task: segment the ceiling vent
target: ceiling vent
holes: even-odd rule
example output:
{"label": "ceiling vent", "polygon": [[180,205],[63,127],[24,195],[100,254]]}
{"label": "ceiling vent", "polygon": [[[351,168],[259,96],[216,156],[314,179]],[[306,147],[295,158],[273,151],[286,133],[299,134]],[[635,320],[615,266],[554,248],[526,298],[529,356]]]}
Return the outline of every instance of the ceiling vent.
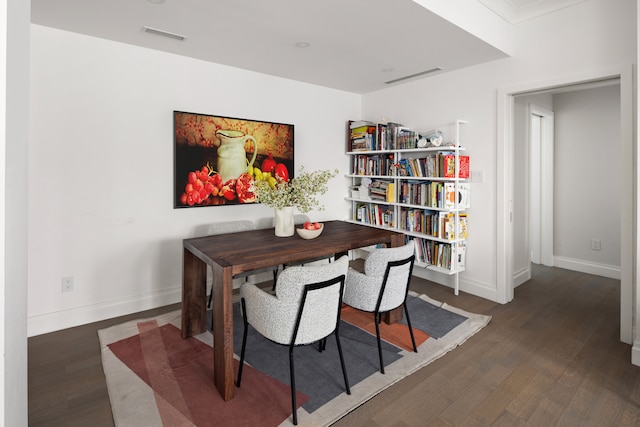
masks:
{"label": "ceiling vent", "polygon": [[185,36],[170,32],[150,27],[146,26],[143,27],[144,32],[145,32],[156,35],[170,38],[181,41],[184,41],[187,37]]}
{"label": "ceiling vent", "polygon": [[387,84],[391,84],[410,79],[421,76],[438,71],[442,70],[442,68],[441,67],[437,67],[432,69],[417,73],[399,78],[385,82]]}

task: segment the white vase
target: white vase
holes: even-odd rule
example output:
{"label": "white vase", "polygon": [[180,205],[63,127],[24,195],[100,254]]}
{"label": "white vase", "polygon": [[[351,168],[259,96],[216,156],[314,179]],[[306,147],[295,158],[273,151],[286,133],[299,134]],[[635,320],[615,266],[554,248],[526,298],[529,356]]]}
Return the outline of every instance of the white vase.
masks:
{"label": "white vase", "polygon": [[283,208],[275,208],[275,235],[279,237],[289,237],[294,235],[295,229],[293,213],[293,207],[285,207]]}

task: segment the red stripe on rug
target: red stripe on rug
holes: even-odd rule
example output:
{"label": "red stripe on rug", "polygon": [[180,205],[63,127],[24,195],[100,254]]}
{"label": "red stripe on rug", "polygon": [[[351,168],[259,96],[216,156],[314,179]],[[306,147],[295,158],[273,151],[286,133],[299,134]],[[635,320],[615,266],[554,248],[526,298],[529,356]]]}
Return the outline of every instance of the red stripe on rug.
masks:
{"label": "red stripe on rug", "polygon": [[[173,409],[164,408],[165,415],[172,410],[177,410],[198,427],[217,426],[277,426],[291,415],[290,387],[245,364],[242,387],[235,390],[235,398],[225,403],[213,383],[213,349],[195,338],[182,339],[178,328],[171,325],[165,325],[153,330],[152,325],[146,324],[141,326],[145,333],[108,345],[111,351],[163,399],[156,399],[161,413],[160,405],[169,404]],[[158,367],[174,379],[165,381],[155,378],[159,374]],[[297,400],[299,407],[308,401],[309,397],[298,391]],[[152,348],[164,349],[149,353],[145,350]],[[161,363],[166,363],[171,372],[165,371]],[[169,389],[169,383],[174,381],[174,389]],[[187,409],[182,409],[182,402],[186,402]],[[236,373],[239,361],[234,361]]]}
{"label": "red stripe on rug", "polygon": [[[381,321],[380,326],[380,334],[382,339],[408,351],[413,351],[413,347],[408,327],[406,324],[399,323],[387,324]],[[341,319],[368,332],[374,336],[376,332],[375,328],[374,317],[372,313],[360,311],[349,306],[343,305],[341,312]],[[420,346],[425,341],[430,338],[430,335],[414,327],[413,329],[416,346]]]}
{"label": "red stripe on rug", "polygon": [[149,383],[154,391],[154,396],[163,425],[169,426],[188,425],[184,422],[193,419],[188,406],[169,362],[169,358],[156,320],[145,322],[138,322],[138,326],[142,356],[145,362]]}

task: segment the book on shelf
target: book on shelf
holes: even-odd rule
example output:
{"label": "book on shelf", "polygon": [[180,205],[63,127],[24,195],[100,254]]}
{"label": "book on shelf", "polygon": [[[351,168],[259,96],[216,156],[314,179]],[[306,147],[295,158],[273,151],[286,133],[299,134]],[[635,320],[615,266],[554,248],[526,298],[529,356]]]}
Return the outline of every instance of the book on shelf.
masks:
{"label": "book on shelf", "polygon": [[393,150],[397,148],[397,144],[398,128],[402,127],[402,125],[398,123],[388,122],[386,126],[386,149]]}
{"label": "book on shelf", "polygon": [[460,239],[465,239],[468,237],[468,233],[467,220],[468,216],[465,212],[458,215],[458,232],[456,237],[455,224],[456,222],[455,218],[455,214],[451,213],[447,213],[442,219],[443,223],[442,224],[443,235],[439,237],[449,240]]}
{"label": "book on shelf", "polygon": [[394,213],[393,208],[383,205],[368,203],[358,203],[354,211],[354,220],[364,223],[381,226],[395,227]]}
{"label": "book on shelf", "polygon": [[364,154],[358,154],[353,156],[353,175],[360,175],[385,176],[389,175],[389,170],[393,162],[393,156],[389,154],[374,154],[370,155]]}
{"label": "book on shelf", "polygon": [[452,262],[454,259],[453,254],[454,246],[451,244],[438,242],[420,238],[415,238],[416,244],[416,252],[418,261],[422,262],[428,265],[434,266],[452,271],[456,268],[464,268],[466,257],[466,251],[464,250],[464,246],[456,246],[456,257],[458,261],[457,263]]}
{"label": "book on shelf", "polygon": [[396,149],[413,149],[417,147],[418,134],[414,131],[409,128],[400,126],[397,128],[396,143]]}
{"label": "book on shelf", "polygon": [[438,155],[438,176],[443,177],[451,178],[455,177],[455,152],[439,152]]}
{"label": "book on shelf", "polygon": [[431,252],[424,257],[427,258],[425,262],[431,265],[451,271],[454,271],[464,269],[466,265],[466,248],[463,243],[452,244],[433,242],[426,242],[423,248],[427,249]]}
{"label": "book on shelf", "polygon": [[465,269],[466,267],[466,246],[463,242],[459,242],[456,248],[457,262],[457,268],[460,269]]}
{"label": "book on shelf", "polygon": [[425,171],[425,175],[423,176],[430,177],[434,177],[438,176],[437,169],[436,164],[437,166],[437,158],[436,154],[428,154],[424,159]]}
{"label": "book on shelf", "polygon": [[394,218],[394,212],[393,208],[389,207],[385,207],[384,209],[383,216],[383,221],[384,225],[391,227],[395,227]]}
{"label": "book on shelf", "polygon": [[424,263],[426,261],[424,252],[424,248],[422,243],[423,242],[419,241],[424,239],[414,238],[416,239],[413,239],[415,242],[414,248],[415,246],[416,260],[418,262],[422,262]]}
{"label": "book on shelf", "polygon": [[450,213],[440,212],[439,219],[439,233],[437,237],[449,240],[453,240],[455,236],[455,221],[454,214]]}
{"label": "book on shelf", "polygon": [[415,172],[415,176],[420,177],[425,177],[426,175],[425,159],[419,158],[413,158],[409,160],[412,164]]}
{"label": "book on shelf", "polygon": [[[442,175],[440,176],[447,178],[455,178],[456,176],[455,153],[442,153],[442,168],[441,166]],[[460,168],[458,178],[465,179],[469,179],[470,164],[470,160],[469,156],[458,155]]]}
{"label": "book on shelf", "polygon": [[350,151],[366,151],[367,143],[365,138],[352,138],[351,141]]}
{"label": "book on shelf", "polygon": [[458,183],[458,190],[459,194],[458,195],[459,199],[458,200],[458,204],[459,208],[466,209],[470,209],[470,196],[471,192],[470,187],[470,183]]}
{"label": "book on shelf", "polygon": [[363,127],[375,126],[375,123],[374,123],[370,121],[361,120],[357,121],[351,121],[349,126],[351,130],[357,129]]}
{"label": "book on shelf", "polygon": [[391,182],[387,185],[386,194],[386,201],[391,203],[395,202],[395,183]]}
{"label": "book on shelf", "polygon": [[364,125],[350,129],[350,151],[367,151],[375,149],[376,125]]}
{"label": "book on shelf", "polygon": [[388,149],[387,142],[387,126],[384,124],[378,124],[377,129],[377,134],[376,138],[377,144],[377,148],[375,149],[382,150],[386,150]]}
{"label": "book on shelf", "polygon": [[393,185],[393,183],[389,181],[378,179],[373,179],[369,188],[370,197],[375,200],[379,200],[386,201],[387,199],[388,189],[389,185]]}
{"label": "book on shelf", "polygon": [[411,169],[409,165],[408,160],[405,158],[398,160],[396,174],[399,176],[412,176],[411,173]]}
{"label": "book on shelf", "polygon": [[443,182],[444,192],[443,202],[441,205],[442,208],[447,209],[456,209],[456,192],[458,196],[458,203],[457,208],[462,209],[466,209],[470,208],[470,187],[469,183],[457,183],[457,193],[456,190],[456,183],[452,182]]}
{"label": "book on shelf", "polygon": [[459,214],[459,224],[460,224],[459,228],[458,237],[462,239],[467,239],[468,237],[468,214],[464,213],[460,213],[462,214]]}
{"label": "book on shelf", "polygon": [[467,155],[462,155],[464,156],[459,156],[459,178],[464,179],[469,179],[470,175],[470,157]]}

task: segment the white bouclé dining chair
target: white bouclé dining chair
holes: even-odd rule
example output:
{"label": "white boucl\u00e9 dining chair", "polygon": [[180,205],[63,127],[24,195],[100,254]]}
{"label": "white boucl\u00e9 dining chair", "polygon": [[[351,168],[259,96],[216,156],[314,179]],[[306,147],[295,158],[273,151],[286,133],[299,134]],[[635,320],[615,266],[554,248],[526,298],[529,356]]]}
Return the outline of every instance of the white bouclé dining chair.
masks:
{"label": "white boucl\u00e9 dining chair", "polygon": [[381,320],[381,314],[403,306],[413,346],[413,351],[417,352],[414,336],[407,307],[406,300],[414,263],[414,241],[410,240],[406,245],[395,248],[384,248],[376,249],[369,254],[364,264],[364,274],[352,268],[349,268],[345,285],[345,292],[342,300],[346,305],[362,311],[373,313],[375,324],[380,366],[380,371],[384,374],[384,367],[379,324]]}
{"label": "white boucl\u00e9 dining chair", "polygon": [[297,426],[297,414],[295,376],[293,351],[296,346],[318,343],[320,351],[326,350],[326,338],[332,334],[335,336],[341,364],[346,393],[351,394],[339,335],[340,313],[345,279],[348,267],[348,257],[344,256],[332,263],[318,266],[296,266],[290,267],[280,273],[275,296],[252,284],[243,285],[240,289],[244,328],[239,368],[236,385],[240,388],[247,344],[247,333],[249,325],[266,338],[275,343],[289,347],[289,360],[293,423]]}

